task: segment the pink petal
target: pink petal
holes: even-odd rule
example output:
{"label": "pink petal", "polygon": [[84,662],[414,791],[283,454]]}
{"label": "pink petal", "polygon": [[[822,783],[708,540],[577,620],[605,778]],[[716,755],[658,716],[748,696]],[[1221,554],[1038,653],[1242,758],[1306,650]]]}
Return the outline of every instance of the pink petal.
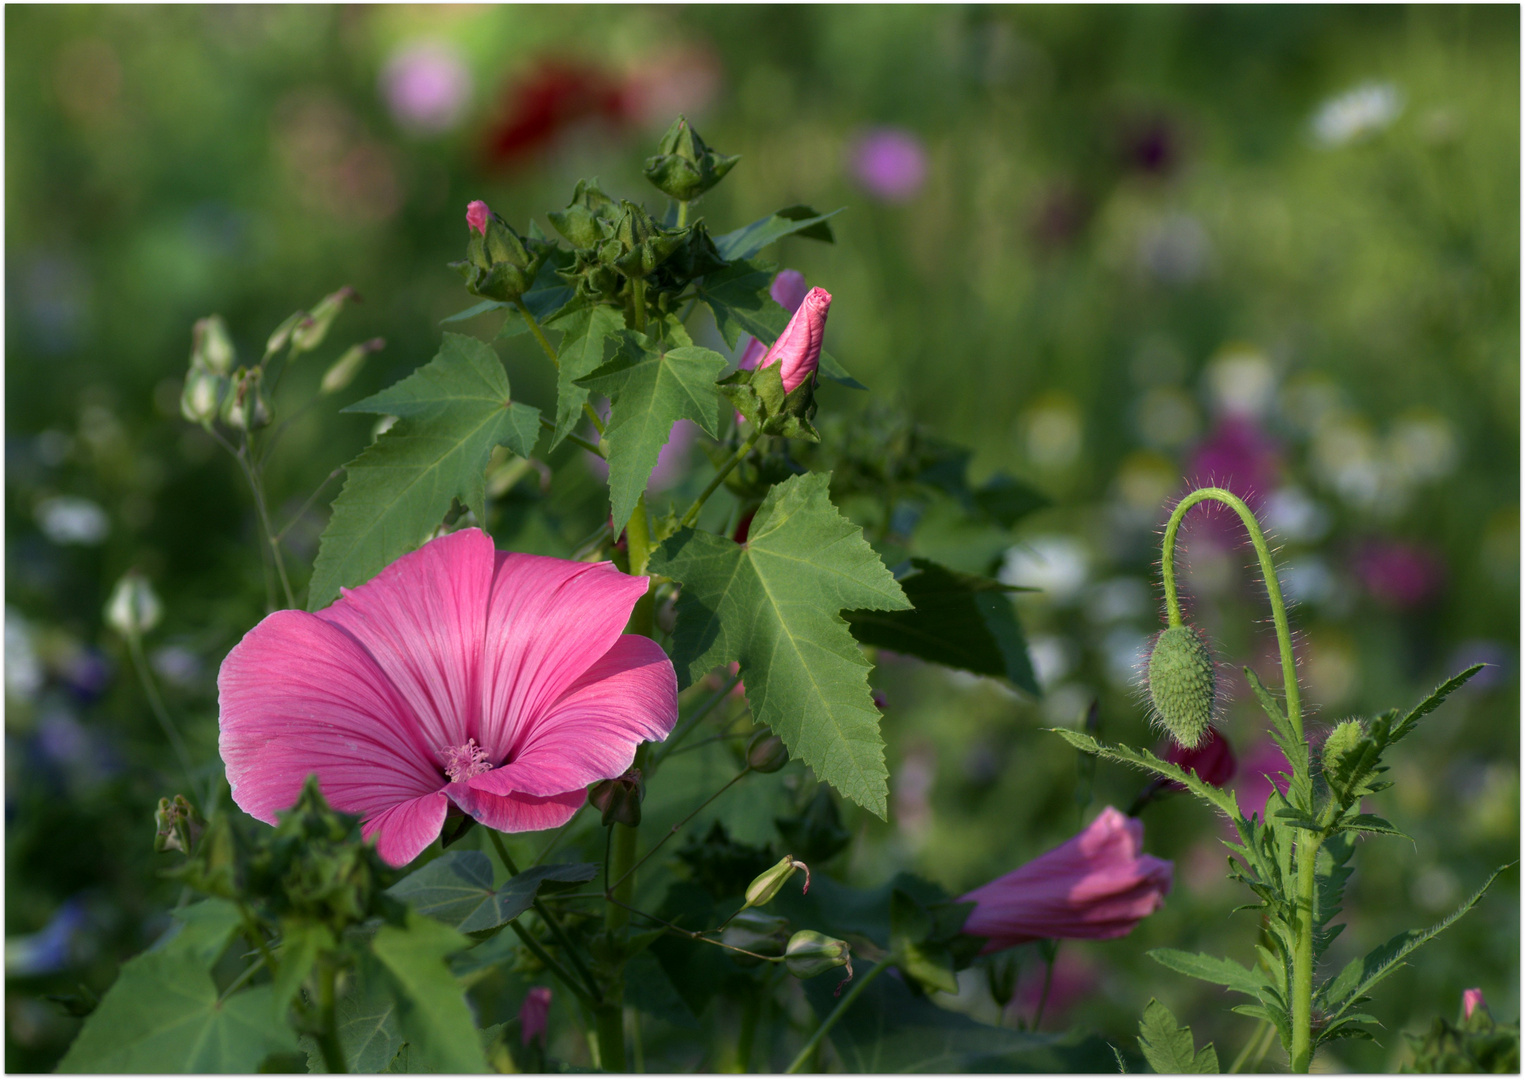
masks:
{"label": "pink petal", "polygon": [[518,793],[541,796],[581,790],[591,783],[620,775],[630,767],[641,741],[659,741],[669,734],[677,716],[677,689],[674,669],[659,644],[640,635],[625,635],[558,701],[542,715],[526,724],[507,764],[469,779],[473,790],[505,795]]}
{"label": "pink petal", "polygon": [[433,748],[422,743],[409,705],[355,639],[319,617],[298,611],[278,611],[262,621],[229,653],[219,673],[220,749],[236,804],[256,818],[274,825],[277,812],[293,805],[307,776],[316,772],[325,796],[335,808],[372,820],[401,803],[441,789],[444,777],[432,766]]}
{"label": "pink petal", "polygon": [[435,792],[396,805],[367,821],[361,831],[366,839],[376,837],[378,854],[393,867],[404,866],[418,856],[439,834],[447,813],[449,801],[443,792]]}
{"label": "pink petal", "polygon": [[[473,777],[471,786],[456,799],[458,805],[470,804],[469,813],[485,826],[506,833],[529,832],[558,828],[566,823],[586,801],[586,793],[582,787],[548,796],[532,795],[518,792],[502,795],[478,788]],[[452,785],[453,789],[467,785]]]}
{"label": "pink petal", "polygon": [[492,585],[495,553],[491,539],[478,529],[466,529],[441,537],[398,559],[367,583],[352,590],[317,616],[349,633],[369,652],[417,716],[429,762],[437,762],[440,749],[464,744],[471,738],[494,750],[479,728],[479,684],[489,592]]}
{"label": "pink petal", "polygon": [[770,294],[775,301],[792,315],[800,306],[809,290],[802,272],[791,269],[784,269],[778,273],[770,287]]}
{"label": "pink petal", "polygon": [[486,233],[486,226],[490,216],[490,210],[487,204],[481,200],[473,200],[468,204],[466,218],[469,228],[477,231],[485,237]]}
{"label": "pink petal", "polygon": [[[488,748],[495,763],[505,760],[539,718],[598,662],[618,640],[636,602],[645,594],[648,578],[625,575],[608,563],[590,564],[516,553],[498,553],[486,620],[485,658],[481,671],[481,717],[479,743]],[[540,794],[554,793],[541,787]]]}
{"label": "pink petal", "polygon": [[738,370],[749,370],[755,368],[767,352],[767,346],[755,338],[749,338],[737,362]]}
{"label": "pink petal", "polygon": [[762,369],[778,362],[784,390],[790,392],[814,376],[817,369],[832,297],[826,290],[817,287],[810,290],[782,333],[757,366]]}

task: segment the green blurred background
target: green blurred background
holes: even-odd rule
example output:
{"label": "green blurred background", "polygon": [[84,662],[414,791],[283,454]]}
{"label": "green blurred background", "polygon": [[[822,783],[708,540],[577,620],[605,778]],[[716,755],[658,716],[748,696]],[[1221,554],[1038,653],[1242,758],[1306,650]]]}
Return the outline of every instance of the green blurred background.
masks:
{"label": "green blurred background", "polygon": [[[1103,804],[1129,805],[1140,780],[1104,765],[1087,792],[1072,753],[1042,727],[1076,723],[1095,698],[1104,736],[1149,743],[1132,671],[1159,614],[1154,579],[1164,504],[1197,478],[1251,492],[1278,541],[1316,726],[1409,703],[1473,660],[1494,664],[1402,749],[1378,809],[1415,838],[1362,844],[1336,964],[1402,929],[1434,922],[1519,849],[1519,17],[1518,8],[458,7],[11,7],[6,8],[6,1066],[51,1069],[79,1024],[47,996],[107,987],[120,960],[153,941],[178,893],[151,852],[153,803],[180,779],[103,606],[119,575],[140,568],[166,603],[148,655],[200,763],[215,770],[215,673],[224,653],[266,610],[253,515],[236,468],[177,408],[193,319],[221,312],[246,359],[284,316],[347,283],[365,300],[342,316],[327,351],[379,335],[388,342],[353,386],[301,415],[273,459],[268,487],[304,580],[333,486],[303,515],[304,499],[370,438],[371,420],[336,412],[432,356],[444,317],[470,304],[447,261],[461,256],[465,202],[481,196],[517,226],[565,203],[578,176],[660,208],[638,167],[678,111],[742,163],[701,208],[717,233],[794,202],[834,210],[835,246],[788,239],[770,254],[834,293],[830,348],[872,393],[827,388],[823,411],[890,405],[972,449],[976,478],[1002,469],[1043,488],[1056,505],[1026,521],[1001,573],[1042,590],[1019,603],[1045,694],[1035,702],[989,681],[905,662],[880,666],[893,790],[890,823],[848,814],[858,841],[835,870],[865,885],[908,867],[960,893],[1062,841]],[[1213,990],[1153,966],[1143,951],[1164,944],[1246,956],[1254,917],[1226,913],[1248,896],[1225,882],[1215,822],[1176,799],[1145,810],[1147,849],[1177,862],[1166,908],[1120,942],[1064,945],[1045,1027],[1082,1026],[1121,1042],[1152,994],[1231,1058],[1254,1027]],[[1320,1068],[1391,1069],[1407,1060],[1403,1039],[1479,985],[1502,1020],[1518,1016],[1518,873],[1512,871],[1475,913],[1424,951],[1376,999],[1380,1043],[1337,1044]],[[1185,529],[1184,585],[1222,660],[1279,675],[1252,557],[1224,517]],[[522,337],[499,344],[519,397],[548,406],[553,375]],[[1263,728],[1239,678],[1222,724],[1242,763],[1262,760]],[[513,520],[512,503],[492,522],[501,544],[567,545],[549,526]],[[283,386],[278,420],[312,396],[326,354]],[[762,795],[725,812],[738,836],[767,833]],[[1031,961],[1015,1008],[1031,1012],[1040,972]],[[558,451],[558,477],[586,479],[578,456]],[[956,1007],[991,1017],[973,982]],[[465,327],[490,337],[493,315]]]}

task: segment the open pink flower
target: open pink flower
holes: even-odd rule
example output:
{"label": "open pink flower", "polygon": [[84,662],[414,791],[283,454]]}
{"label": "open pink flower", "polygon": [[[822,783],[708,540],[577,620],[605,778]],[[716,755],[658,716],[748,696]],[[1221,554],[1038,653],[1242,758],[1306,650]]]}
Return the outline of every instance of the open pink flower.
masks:
{"label": "open pink flower", "polygon": [[1109,939],[1127,935],[1139,921],[1159,908],[1172,885],[1173,863],[1141,853],[1143,824],[1109,806],[1079,835],[1015,870],[959,898],[977,905],[965,923],[964,932],[990,939],[981,952],[989,953],[1039,939]]}
{"label": "open pink flower", "polygon": [[[771,298],[792,315],[797,312],[809,290],[802,272],[790,269],[779,271],[770,287]],[[738,369],[749,370],[755,368],[768,352],[768,347],[756,339],[748,337],[738,360]]]}
{"label": "open pink flower", "polygon": [[648,582],[610,566],[495,551],[489,536],[469,528],[429,542],[319,613],[280,610],[260,622],[228,655],[219,673],[220,747],[235,802],[250,815],[272,824],[296,799],[307,775],[315,773],[334,808],[361,816],[382,857],[398,867],[412,860],[437,836],[452,805],[487,826],[507,833],[560,827],[583,803],[586,785],[627,771],[640,741],[665,739],[676,719],[676,679],[671,663],[655,641],[621,632]]}

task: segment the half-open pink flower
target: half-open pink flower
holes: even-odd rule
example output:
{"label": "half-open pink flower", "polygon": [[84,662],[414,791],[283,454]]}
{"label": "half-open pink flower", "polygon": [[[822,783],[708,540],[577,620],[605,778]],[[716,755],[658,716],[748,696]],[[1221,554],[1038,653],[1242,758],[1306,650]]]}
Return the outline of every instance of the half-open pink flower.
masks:
{"label": "half-open pink flower", "polygon": [[1487,1006],[1483,993],[1480,988],[1465,989],[1462,994],[1464,1015],[1464,1019],[1470,1019],[1476,1009],[1480,1006],[1486,1010]]}
{"label": "half-open pink flower", "polygon": [[788,393],[815,376],[823,343],[825,326],[832,298],[826,290],[816,287],[808,292],[783,332],[758,364],[759,370],[778,363],[784,391]]}
{"label": "half-open pink flower", "polygon": [[[770,287],[771,298],[792,315],[797,312],[809,290],[805,283],[804,275],[796,270],[784,269],[777,274]],[[749,370],[755,368],[768,352],[768,346],[754,338],[748,337],[737,362],[738,369]]]}
{"label": "half-open pink flower", "polygon": [[1039,939],[1109,939],[1127,935],[1139,921],[1159,908],[1172,885],[1173,863],[1142,853],[1143,824],[1109,806],[1077,836],[1015,870],[959,898],[977,903],[964,925],[964,932],[989,939],[982,952],[989,953]]}
{"label": "half-open pink flower", "polygon": [[625,773],[640,742],[665,739],[677,717],[676,680],[672,664],[655,641],[622,633],[632,607],[646,591],[647,579],[623,574],[612,566],[495,551],[489,537],[472,528],[433,540],[320,612],[278,611],[253,628],[225,659],[219,674],[220,748],[236,804],[269,824],[295,801],[308,774],[317,774],[324,795],[336,809],[359,815],[383,858],[398,867],[412,860],[438,835],[452,805],[487,826],[507,833],[559,827],[583,804],[586,785]]}
{"label": "half-open pink flower", "polygon": [[484,200],[473,200],[468,204],[466,216],[468,227],[477,231],[485,237],[486,233],[486,226],[490,217],[490,209]]}

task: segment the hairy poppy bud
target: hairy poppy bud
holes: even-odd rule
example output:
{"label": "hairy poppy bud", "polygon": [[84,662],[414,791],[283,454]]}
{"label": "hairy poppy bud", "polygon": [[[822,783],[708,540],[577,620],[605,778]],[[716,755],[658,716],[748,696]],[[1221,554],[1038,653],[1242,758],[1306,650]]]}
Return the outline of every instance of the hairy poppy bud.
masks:
{"label": "hairy poppy bud", "polygon": [[746,758],[748,766],[752,771],[765,774],[776,772],[789,762],[789,753],[782,740],[777,736],[766,730],[755,735],[748,745]]}
{"label": "hairy poppy bud", "polygon": [[785,883],[799,869],[805,870],[806,876],[803,892],[808,892],[810,877],[809,866],[787,854],[780,862],[756,877],[746,890],[746,907],[760,907],[771,901]]}
{"label": "hairy poppy bud", "polygon": [[604,826],[617,823],[633,827],[640,825],[642,817],[641,805],[645,794],[644,780],[640,769],[632,768],[620,777],[600,782],[590,789],[588,796],[589,803],[601,812]]}
{"label": "hairy poppy bud", "polygon": [[739,156],[718,154],[707,145],[684,117],[680,115],[663,137],[659,145],[657,154],[647,159],[644,166],[644,174],[656,187],[675,200],[685,202],[697,198],[720,182],[739,160]]}
{"label": "hairy poppy bud", "polygon": [[138,636],[154,628],[162,617],[162,605],[148,581],[135,570],[131,570],[118,580],[105,609],[105,622],[124,637]]}
{"label": "hairy poppy bud", "polygon": [[850,948],[846,942],[812,930],[802,930],[792,936],[785,950],[785,964],[792,975],[800,979],[810,978],[837,967],[846,966],[849,980],[852,976]]}
{"label": "hairy poppy bud", "polygon": [[1195,748],[1207,734],[1211,724],[1216,694],[1216,675],[1212,657],[1195,629],[1185,625],[1177,625],[1164,630],[1156,639],[1148,663],[1148,690],[1156,719],[1179,745],[1188,749]]}

